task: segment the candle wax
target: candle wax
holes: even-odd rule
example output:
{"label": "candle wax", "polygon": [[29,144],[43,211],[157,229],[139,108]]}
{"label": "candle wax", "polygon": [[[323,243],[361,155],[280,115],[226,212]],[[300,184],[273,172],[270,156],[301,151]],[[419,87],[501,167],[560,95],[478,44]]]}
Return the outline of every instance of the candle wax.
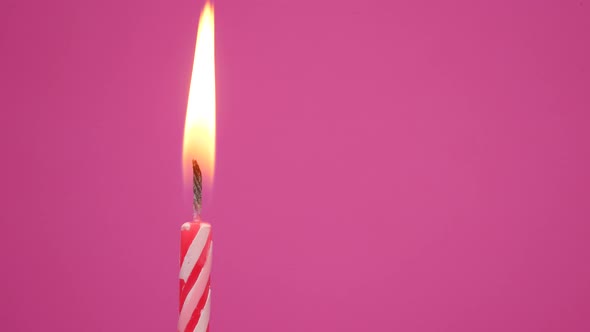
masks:
{"label": "candle wax", "polygon": [[180,313],[177,332],[208,332],[211,296],[210,280],[212,249],[211,227],[208,223],[197,221],[184,223],[181,228],[180,266],[180,273],[179,277],[180,285]]}

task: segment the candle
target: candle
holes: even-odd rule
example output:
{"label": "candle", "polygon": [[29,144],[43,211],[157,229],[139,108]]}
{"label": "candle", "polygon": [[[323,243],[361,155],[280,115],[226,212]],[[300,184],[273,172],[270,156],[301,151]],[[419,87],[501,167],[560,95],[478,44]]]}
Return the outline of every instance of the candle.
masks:
{"label": "candle", "polygon": [[209,320],[211,300],[210,278],[212,249],[211,232],[211,226],[204,222],[194,221],[183,224],[181,230],[181,255],[180,284],[180,313],[178,325],[178,331],[207,331]]}
{"label": "candle", "polygon": [[211,303],[211,282],[210,278],[212,257],[211,225],[201,220],[202,193],[204,185],[212,186],[215,156],[215,77],[214,54],[214,22],[213,7],[207,2],[200,16],[190,85],[184,134],[183,155],[184,183],[192,183],[193,191],[193,221],[184,223],[181,228],[180,261],[180,269],[179,278],[180,284],[178,332],[209,332],[209,322]]}

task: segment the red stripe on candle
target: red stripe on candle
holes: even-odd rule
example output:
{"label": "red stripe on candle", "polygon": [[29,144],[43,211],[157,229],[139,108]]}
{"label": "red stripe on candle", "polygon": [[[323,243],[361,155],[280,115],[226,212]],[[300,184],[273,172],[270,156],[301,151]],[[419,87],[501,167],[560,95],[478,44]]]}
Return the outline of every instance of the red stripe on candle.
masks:
{"label": "red stripe on candle", "polygon": [[[185,285],[185,284],[184,280],[180,279],[180,288],[179,288],[181,292],[184,289]],[[181,310],[183,305],[183,299],[180,299],[179,304],[179,314]]]}
{"label": "red stripe on candle", "polygon": [[205,247],[201,253],[197,262],[196,263],[187,280],[184,284],[181,278],[180,306],[182,306],[188,294],[193,287],[197,280],[204,266],[211,248],[212,240],[212,236],[211,232],[210,232],[206,241]]}
{"label": "red stripe on candle", "polygon": [[205,306],[209,295],[210,289],[210,279],[209,277],[207,284],[194,312],[193,312],[185,330],[186,331],[193,331],[198,323],[201,316],[201,312]]}

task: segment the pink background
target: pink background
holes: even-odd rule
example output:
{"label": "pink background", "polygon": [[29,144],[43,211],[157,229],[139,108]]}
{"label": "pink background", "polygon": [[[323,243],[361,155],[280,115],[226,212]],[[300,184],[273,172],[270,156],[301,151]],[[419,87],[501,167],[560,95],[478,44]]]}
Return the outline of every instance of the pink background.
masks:
{"label": "pink background", "polygon": [[[367,1],[217,0],[216,5],[218,105],[218,163],[214,197],[204,208],[215,229],[214,295],[212,331],[536,331],[590,331],[590,3],[586,1]],[[0,331],[174,331],[176,326],[179,228],[190,216],[190,193],[182,188],[181,151],[184,116],[197,20],[202,0],[4,1],[0,6],[0,78],[1,217]]]}

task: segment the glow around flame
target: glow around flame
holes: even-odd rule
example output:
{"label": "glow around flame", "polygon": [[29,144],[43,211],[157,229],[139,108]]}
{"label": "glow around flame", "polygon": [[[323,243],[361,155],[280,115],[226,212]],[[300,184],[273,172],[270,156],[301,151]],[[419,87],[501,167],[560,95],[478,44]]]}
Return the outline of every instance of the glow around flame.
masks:
{"label": "glow around flame", "polygon": [[216,120],[214,45],[214,15],[213,6],[207,1],[201,14],[198,27],[195,52],[188,101],[184,135],[183,154],[183,164],[185,184],[192,184],[192,159],[196,159],[200,166],[204,182],[211,185],[214,177]]}

